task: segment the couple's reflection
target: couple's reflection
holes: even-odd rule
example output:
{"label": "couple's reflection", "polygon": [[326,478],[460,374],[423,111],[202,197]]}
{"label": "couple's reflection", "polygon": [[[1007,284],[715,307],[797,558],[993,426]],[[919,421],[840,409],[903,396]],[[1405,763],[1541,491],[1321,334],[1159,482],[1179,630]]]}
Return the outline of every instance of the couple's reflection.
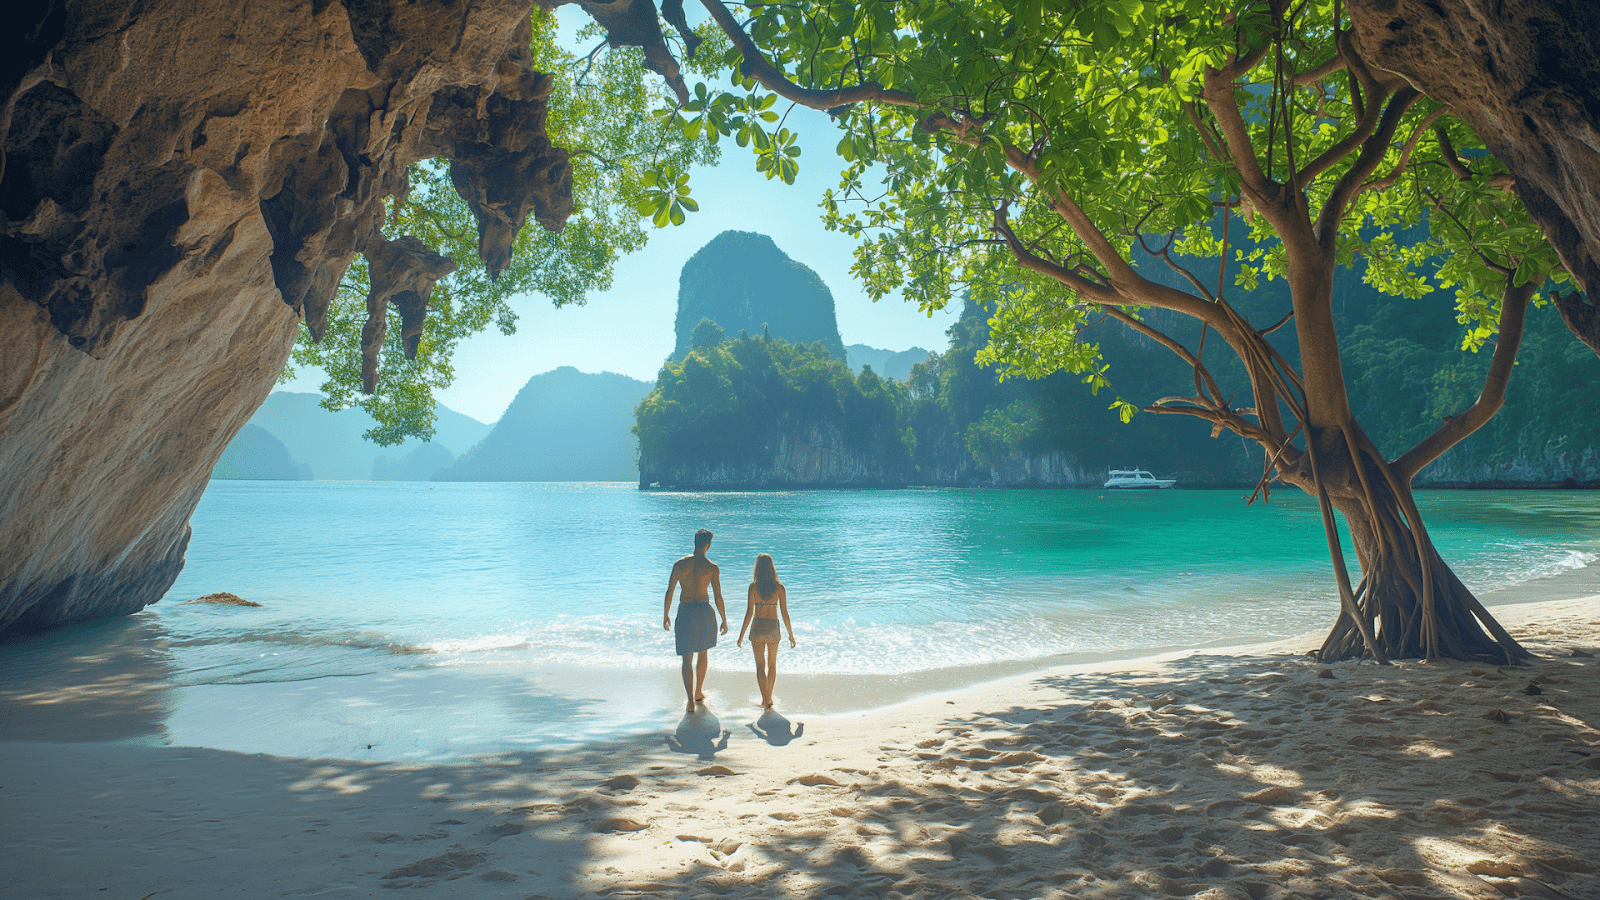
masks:
{"label": "couple's reflection", "polygon": [[716,753],[727,748],[731,732],[722,728],[719,719],[703,706],[686,713],[680,721],[673,735],[667,736],[666,741],[671,751],[695,755],[702,760],[714,759]]}

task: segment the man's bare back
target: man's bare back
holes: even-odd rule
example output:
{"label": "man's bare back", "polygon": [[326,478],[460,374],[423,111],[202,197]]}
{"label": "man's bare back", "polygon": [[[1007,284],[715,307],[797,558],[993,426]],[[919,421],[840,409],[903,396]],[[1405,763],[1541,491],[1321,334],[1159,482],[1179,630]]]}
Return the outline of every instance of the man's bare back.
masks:
{"label": "man's bare back", "polygon": [[679,601],[695,601],[708,599],[707,588],[713,581],[717,581],[720,588],[720,569],[703,555],[690,554],[674,562],[670,581],[677,583],[680,589]]}

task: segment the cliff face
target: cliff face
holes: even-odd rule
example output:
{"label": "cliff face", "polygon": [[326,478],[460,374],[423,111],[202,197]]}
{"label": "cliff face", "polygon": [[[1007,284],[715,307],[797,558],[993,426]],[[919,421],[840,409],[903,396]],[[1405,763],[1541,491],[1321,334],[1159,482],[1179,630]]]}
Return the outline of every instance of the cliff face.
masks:
{"label": "cliff face", "polygon": [[833,424],[826,422],[797,422],[780,430],[770,449],[770,455],[747,461],[724,461],[705,466],[664,465],[641,454],[640,464],[640,488],[655,486],[686,489],[767,488],[800,486],[811,487],[882,487],[903,486],[915,481],[909,464],[884,463],[885,458],[899,458],[878,447],[854,447]]}
{"label": "cliff face", "polygon": [[727,230],[714,238],[685,263],[680,274],[673,358],[680,359],[690,346],[691,333],[704,317],[716,322],[730,336],[741,330],[758,337],[767,325],[772,336],[803,345],[820,340],[834,357],[844,361],[847,355],[837,327],[835,301],[825,282],[810,268],[789,258],[767,235]]}
{"label": "cliff face", "polygon": [[1521,454],[1508,459],[1492,461],[1481,460],[1457,447],[1419,473],[1414,483],[1426,487],[1519,488],[1562,486],[1600,487],[1600,452],[1591,447],[1569,452],[1548,446],[1542,453]]}
{"label": "cliff face", "polygon": [[[387,240],[380,231],[385,199],[405,189],[405,166],[420,158],[449,157],[453,182],[479,218],[480,252],[493,270],[504,265],[513,235],[530,214],[543,226],[558,229],[571,209],[567,151],[549,145],[543,125],[551,79],[527,66],[530,2],[260,1],[249,4],[27,0],[9,5],[0,59],[0,489],[0,628],[37,627],[136,610],[160,598],[182,566],[189,517],[223,449],[269,392],[302,323],[320,338],[333,292],[357,251],[371,262],[373,290],[362,344],[372,376],[389,306],[401,313],[405,341],[415,347],[431,284],[455,265],[409,237]],[[680,90],[650,4],[582,4],[623,24],[649,19],[638,35],[613,35],[615,44],[642,45]]]}

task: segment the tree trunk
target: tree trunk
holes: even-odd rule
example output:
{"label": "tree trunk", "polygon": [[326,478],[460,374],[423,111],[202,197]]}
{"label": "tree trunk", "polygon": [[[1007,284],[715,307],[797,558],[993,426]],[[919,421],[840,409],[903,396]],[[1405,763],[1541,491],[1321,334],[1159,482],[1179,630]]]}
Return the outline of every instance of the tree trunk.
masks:
{"label": "tree trunk", "polygon": [[[1600,4],[1589,0],[1348,0],[1353,36],[1363,58],[1377,68],[1397,73],[1431,98],[1450,105],[1452,113],[1474,129],[1494,156],[1508,167],[1515,179],[1515,190],[1556,249],[1580,289],[1592,299],[1600,288]],[[1600,309],[1583,298],[1569,295],[1555,298],[1565,323],[1583,342],[1600,355]]]}
{"label": "tree trunk", "polygon": [[[1342,514],[1360,563],[1362,578],[1317,655],[1323,661],[1370,655],[1378,659],[1426,658],[1476,659],[1495,664],[1514,664],[1531,656],[1499,625],[1438,554],[1428,536],[1415,505],[1411,487],[1395,477],[1362,434],[1355,433],[1355,444],[1362,445],[1360,473],[1355,471],[1345,453],[1335,473],[1324,463],[1323,479],[1332,507]],[[1351,606],[1361,618],[1360,624],[1352,617]]]}

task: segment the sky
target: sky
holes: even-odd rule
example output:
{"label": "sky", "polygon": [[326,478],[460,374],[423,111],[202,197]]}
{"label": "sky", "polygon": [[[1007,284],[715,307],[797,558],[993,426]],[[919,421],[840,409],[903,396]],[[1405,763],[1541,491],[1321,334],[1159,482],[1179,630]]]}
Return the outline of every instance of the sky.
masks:
{"label": "sky", "polygon": [[[846,345],[857,343],[895,351],[917,347],[938,352],[949,348],[945,331],[955,320],[959,304],[929,318],[912,304],[893,297],[873,304],[849,274],[854,241],[844,234],[824,230],[819,207],[824,190],[835,187],[844,162],[833,152],[839,136],[823,113],[796,108],[785,124],[801,136],[800,174],[793,186],[756,172],[754,155],[726,140],[720,166],[692,170],[690,185],[701,211],[689,214],[684,225],[659,230],[644,222],[650,241],[644,249],[618,261],[612,290],[590,295],[586,306],[556,309],[541,295],[520,296],[512,305],[519,316],[516,335],[503,336],[494,328],[460,343],[453,359],[457,375],[451,387],[435,394],[441,404],[484,422],[495,422],[530,376],[568,365],[585,372],[614,372],[652,382],[673,348],[678,276],[684,262],[717,234],[729,229],[767,233],[789,257],[814,269],[833,293],[841,337]],[[302,369],[297,378],[277,390],[318,392],[323,378],[319,371]]]}

